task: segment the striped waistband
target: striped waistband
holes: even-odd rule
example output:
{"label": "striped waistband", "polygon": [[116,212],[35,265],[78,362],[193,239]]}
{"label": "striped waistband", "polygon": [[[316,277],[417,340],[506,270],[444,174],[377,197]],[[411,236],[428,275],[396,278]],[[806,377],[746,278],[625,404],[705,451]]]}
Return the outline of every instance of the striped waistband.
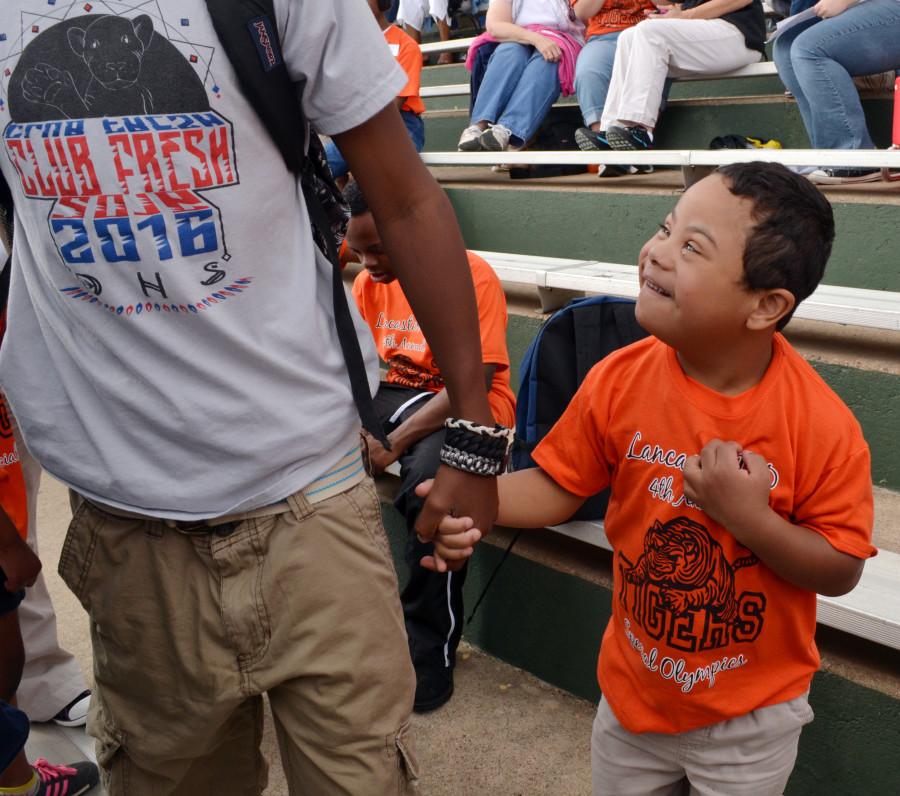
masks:
{"label": "striped waistband", "polygon": [[[201,520],[175,520],[148,516],[99,504],[79,495],[78,497],[86,501],[101,511],[119,517],[156,521],[175,529],[186,532],[200,532],[209,529],[233,526],[245,520],[260,518],[282,514],[292,510],[291,500],[297,501],[294,496],[270,505],[243,512]],[[308,503],[313,505],[329,499],[354,487],[365,479],[366,473],[360,448],[358,445],[345,453],[341,460],[326,473],[313,481],[300,492]]]}

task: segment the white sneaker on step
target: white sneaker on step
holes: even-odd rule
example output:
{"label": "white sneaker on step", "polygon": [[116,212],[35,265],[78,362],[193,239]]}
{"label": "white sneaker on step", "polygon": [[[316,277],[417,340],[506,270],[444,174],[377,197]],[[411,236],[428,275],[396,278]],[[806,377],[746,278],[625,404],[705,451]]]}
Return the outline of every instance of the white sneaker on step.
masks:
{"label": "white sneaker on step", "polygon": [[482,133],[480,139],[480,144],[482,149],[488,151],[504,151],[508,149],[510,140],[512,134],[510,130],[502,125],[496,124]]}
{"label": "white sneaker on step", "polygon": [[458,150],[466,152],[479,151],[481,148],[480,137],[484,131],[477,125],[473,124],[464,129],[458,143]]}

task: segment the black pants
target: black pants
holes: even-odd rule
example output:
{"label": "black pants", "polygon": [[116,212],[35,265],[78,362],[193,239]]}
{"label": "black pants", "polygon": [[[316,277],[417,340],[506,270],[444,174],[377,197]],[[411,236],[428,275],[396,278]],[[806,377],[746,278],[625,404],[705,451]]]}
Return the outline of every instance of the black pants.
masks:
{"label": "black pants", "polygon": [[[459,571],[440,574],[424,568],[419,563],[421,558],[433,552],[433,543],[420,543],[413,528],[424,501],[414,493],[416,485],[434,476],[439,466],[439,455],[445,432],[441,429],[423,438],[409,448],[399,459],[401,470],[401,488],[394,505],[405,518],[408,532],[404,558],[410,568],[410,579],[401,596],[412,661],[417,671],[426,668],[452,668],[463,627],[463,589],[466,573],[465,567]],[[391,431],[431,400],[430,396],[421,398],[399,413],[399,409],[422,391],[382,383],[375,398],[375,405],[386,431]]]}

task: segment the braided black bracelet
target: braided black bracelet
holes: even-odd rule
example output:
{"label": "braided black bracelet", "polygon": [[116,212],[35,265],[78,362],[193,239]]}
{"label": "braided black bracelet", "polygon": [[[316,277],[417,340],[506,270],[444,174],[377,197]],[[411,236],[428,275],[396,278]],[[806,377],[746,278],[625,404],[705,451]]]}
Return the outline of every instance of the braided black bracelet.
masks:
{"label": "braided black bracelet", "polygon": [[456,418],[448,418],[444,424],[446,430],[445,439],[440,452],[440,461],[449,466],[473,474],[487,476],[496,476],[505,470],[508,454],[514,435],[512,430],[499,425],[492,427],[484,426]]}

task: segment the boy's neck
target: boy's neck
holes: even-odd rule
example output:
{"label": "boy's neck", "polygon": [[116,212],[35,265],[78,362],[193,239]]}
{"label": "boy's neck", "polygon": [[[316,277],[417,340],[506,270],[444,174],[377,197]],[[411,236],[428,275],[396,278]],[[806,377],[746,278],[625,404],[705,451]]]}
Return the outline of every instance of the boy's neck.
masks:
{"label": "boy's neck", "polygon": [[773,339],[771,335],[767,335],[742,340],[735,344],[718,347],[712,350],[687,352],[676,350],[678,361],[687,376],[710,389],[727,396],[736,396],[754,387],[761,382],[773,357]]}
{"label": "boy's neck", "polygon": [[376,15],[376,21],[383,33],[387,29],[393,24],[387,20],[383,13]]}

